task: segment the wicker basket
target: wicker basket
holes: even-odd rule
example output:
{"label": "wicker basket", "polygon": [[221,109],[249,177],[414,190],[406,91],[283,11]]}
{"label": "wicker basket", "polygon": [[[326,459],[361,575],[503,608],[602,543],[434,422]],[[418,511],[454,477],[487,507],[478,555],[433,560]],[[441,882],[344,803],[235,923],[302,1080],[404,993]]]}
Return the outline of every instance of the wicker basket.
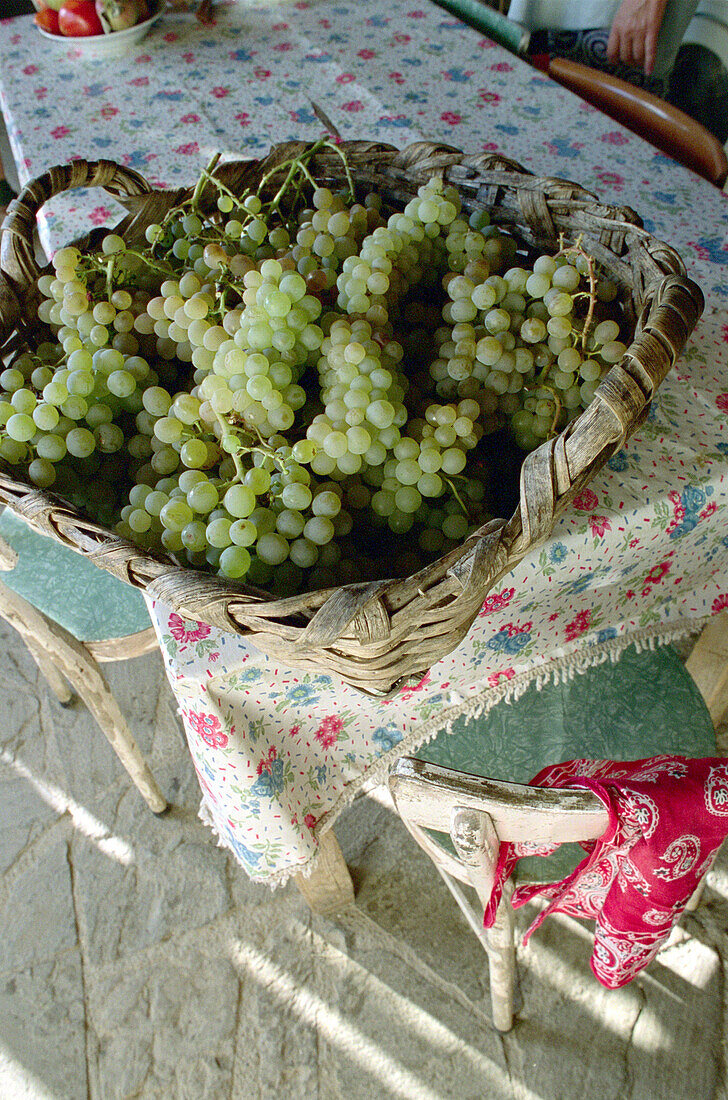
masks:
{"label": "wicker basket", "polygon": [[[528,455],[522,463],[519,504],[511,518],[489,522],[458,548],[411,577],[353,584],[278,600],[263,591],[178,566],[171,559],[147,553],[87,519],[52,494],[32,488],[11,470],[0,472],[0,499],[34,526],[79,551],[110,572],[174,608],[181,615],[247,637],[257,648],[295,667],[330,672],[364,692],[382,696],[403,679],[421,673],[450,652],[463,640],[492,586],[552,531],[555,519],[643,420],[654,392],[674,364],[702,312],[703,298],[674,249],[647,234],[633,209],[604,205],[574,182],[537,177],[513,161],[494,155],[470,156],[447,146],[419,142],[401,151],[382,144],[351,142],[342,144],[355,181],[364,190],[375,189],[395,204],[404,205],[434,173],[458,187],[466,211],[488,209],[492,222],[513,232],[523,244],[556,252],[560,232],[570,241],[581,234],[585,246],[618,285],[622,305],[635,333],[624,359],[610,370],[588,408],[559,435]],[[0,342],[7,350],[35,337],[38,296],[33,286],[40,272],[32,246],[36,213],[50,197],[71,187],[98,186],[119,197],[130,212],[117,230],[129,242],[141,242],[146,225],[161,220],[167,209],[189,191],[154,191],[139,174],[112,163],[79,161],[52,169],[28,185],[11,205],[3,224],[0,254]],[[306,146],[289,143],[274,147],[265,160],[229,163],[216,172],[237,194]],[[342,159],[324,147],[308,165],[315,179],[337,187],[345,183]],[[216,193],[208,187],[201,201],[212,209]]]}

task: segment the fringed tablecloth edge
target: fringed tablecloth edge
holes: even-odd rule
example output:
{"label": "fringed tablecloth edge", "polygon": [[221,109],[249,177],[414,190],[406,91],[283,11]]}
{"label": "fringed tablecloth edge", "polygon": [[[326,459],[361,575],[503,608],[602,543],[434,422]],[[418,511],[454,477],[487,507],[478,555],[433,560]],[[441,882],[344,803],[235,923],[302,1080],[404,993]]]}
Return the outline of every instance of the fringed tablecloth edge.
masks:
{"label": "fringed tablecloth edge", "polygon": [[[231,844],[222,836],[215,821],[211,810],[203,794],[198,811],[198,819],[211,830],[216,840],[216,847],[225,849],[230,853],[252,882],[268,886],[272,890],[285,886],[290,879],[299,875],[308,878],[314,873],[317,867],[321,853],[318,847],[314,854],[304,863],[284,868],[267,875],[256,875],[251,873],[250,869],[240,858]],[[319,829],[312,834],[318,845],[318,838],[332,826],[333,822],[327,822],[325,828]]]}
{"label": "fringed tablecloth edge", "polygon": [[[444,730],[450,731],[454,722],[462,717],[475,718],[485,716],[497,703],[517,701],[534,681],[539,691],[549,683],[565,682],[608,660],[615,663],[623,651],[634,644],[638,652],[677,641],[701,630],[711,620],[712,614],[692,620],[684,620],[656,631],[654,625],[589,646],[550,660],[542,666],[532,667],[495,686],[489,686],[477,694],[441,711],[385,754],[363,774],[350,781],[335,803],[319,821],[312,834],[315,841],[331,828],[343,810],[362,792],[380,785],[394,761],[419,749]],[[198,813],[199,819],[213,831],[218,847],[227,849],[252,881],[276,889],[298,875],[309,877],[316,871],[320,852],[316,852],[305,862],[286,867],[265,875],[255,875],[239,857],[230,843],[220,835],[211,810],[203,795]]]}

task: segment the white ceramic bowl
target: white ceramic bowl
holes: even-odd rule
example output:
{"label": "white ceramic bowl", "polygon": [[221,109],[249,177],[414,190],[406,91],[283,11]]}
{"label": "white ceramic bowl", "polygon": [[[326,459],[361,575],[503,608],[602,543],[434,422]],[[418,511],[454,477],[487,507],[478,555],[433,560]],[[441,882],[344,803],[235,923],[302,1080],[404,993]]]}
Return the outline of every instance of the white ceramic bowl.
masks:
{"label": "white ceramic bowl", "polygon": [[39,34],[55,45],[76,53],[85,58],[102,58],[120,55],[133,48],[148,32],[161,17],[162,12],[157,12],[144,21],[126,29],[105,34],[89,36],[67,36],[51,34],[38,27]]}

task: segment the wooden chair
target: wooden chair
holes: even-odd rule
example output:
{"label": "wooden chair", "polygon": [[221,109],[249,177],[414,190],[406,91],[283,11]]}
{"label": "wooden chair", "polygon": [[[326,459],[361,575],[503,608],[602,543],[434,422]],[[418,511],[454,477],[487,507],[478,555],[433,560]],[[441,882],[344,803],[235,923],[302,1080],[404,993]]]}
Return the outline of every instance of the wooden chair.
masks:
{"label": "wooden chair", "polygon": [[[0,514],[0,578],[5,573],[6,584],[0,580],[0,615],[18,632],[54,694],[63,706],[71,706],[76,695],[83,701],[104,733],[143,799],[155,814],[164,814],[167,804],[101,671],[100,663],[130,659],[159,648],[141,594],[54,540],[34,532],[8,508]],[[318,865],[312,874],[294,876],[295,884],[312,910],[331,917],[354,904],[354,888],[333,829],[320,838]],[[93,602],[105,603],[107,612],[100,618],[121,635],[91,640],[86,613]],[[95,587],[101,585],[97,600],[89,599],[87,590],[74,588],[74,608],[79,615],[69,623],[66,606],[78,575]],[[52,580],[61,576],[65,579],[65,594],[53,589]],[[91,629],[98,634],[99,621],[96,615]],[[72,630],[57,620],[65,620]]]}
{"label": "wooden chair", "polygon": [[640,136],[660,150],[720,188],[724,185],[728,176],[728,161],[725,150],[718,138],[698,122],[671,104],[650,93],[615,76],[570,60],[556,57],[550,59],[548,66],[549,76]]}
{"label": "wooden chair", "polygon": [[[77,695],[87,706],[141,795],[154,813],[164,813],[167,804],[99,667],[100,662],[126,660],[157,648],[156,635],[149,622],[142,596],[69,549],[33,531],[6,509],[0,516],[0,569],[6,572],[7,584],[0,581],[0,615],[20,634],[35,662],[61,704],[68,707]],[[54,590],[52,580],[55,574],[75,586],[78,575],[92,577],[94,595],[80,583],[73,631],[64,626],[64,594]],[[94,612],[94,625],[98,634],[99,604],[105,608],[110,635],[115,635],[114,624],[120,624],[120,636],[89,638],[85,629],[87,613]],[[122,601],[121,611],[117,613],[115,598]]]}
{"label": "wooden chair", "polygon": [[[483,928],[483,913],[492,889],[500,841],[534,840],[564,843],[595,839],[604,833],[610,820],[603,804],[592,792],[583,790],[552,790],[494,781],[450,769],[415,758],[401,758],[390,775],[390,788],[397,810],[407,828],[434,863],[488,955],[493,1023],[499,1031],[509,1031],[513,1023],[513,993],[515,970],[514,919],[509,890],[504,892],[492,929]],[[427,829],[450,837],[454,855],[430,835]],[[473,887],[481,904],[476,910],[460,883]]]}
{"label": "wooden chair", "polygon": [[531,35],[528,29],[480,0],[437,0],[437,3],[508,50],[547,72],[550,77],[631,130],[680,163],[690,168],[721,189],[728,178],[728,163],[725,150],[719,139],[700,123],[676,107],[639,87],[610,74],[568,59],[531,54]]}
{"label": "wooden chair", "polygon": [[[728,616],[725,612],[704,630],[686,667],[665,649],[624,658],[615,666],[601,665],[574,679],[575,691],[558,684],[527,694],[514,704],[502,704],[483,721],[468,723],[423,747],[415,756],[400,759],[390,772],[389,784],[395,807],[405,826],[434,863],[488,955],[494,1027],[507,1032],[513,1024],[513,989],[515,970],[514,919],[508,887],[504,892],[493,928],[484,930],[481,916],[491,893],[500,841],[528,841],[564,844],[595,839],[604,833],[609,823],[604,805],[592,792],[578,789],[548,789],[489,778],[489,755],[496,755],[500,774],[507,768],[504,743],[513,738],[514,770],[530,767],[532,776],[547,764],[570,758],[637,760],[661,751],[690,756],[715,756],[714,726],[721,720],[728,703]],[[586,703],[594,708],[584,716],[583,752],[566,743],[553,759],[537,759],[540,730],[529,721],[537,718],[543,726],[563,708],[572,724],[579,719],[573,712]],[[566,860],[561,857],[549,872],[547,859],[530,859],[528,872],[541,863],[544,869],[533,877],[560,880],[584,853]],[[650,693],[670,691],[673,682],[679,694],[659,700],[663,708],[651,722]],[[629,702],[626,716],[613,707],[621,689]],[[634,728],[634,716],[646,706],[647,722],[642,730]],[[536,751],[529,766],[522,755],[530,737]],[[473,889],[480,904],[474,906],[462,884]],[[700,886],[688,906],[694,908],[700,897]],[[595,725],[600,727],[596,745],[593,736]],[[627,661],[620,686],[620,665]]]}

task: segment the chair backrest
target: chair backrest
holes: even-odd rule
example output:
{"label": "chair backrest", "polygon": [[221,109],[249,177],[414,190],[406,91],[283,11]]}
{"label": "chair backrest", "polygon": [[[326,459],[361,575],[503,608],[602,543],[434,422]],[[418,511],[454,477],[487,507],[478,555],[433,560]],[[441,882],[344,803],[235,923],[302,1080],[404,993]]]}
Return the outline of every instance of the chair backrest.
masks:
{"label": "chair backrest", "polygon": [[[540,843],[562,843],[595,839],[606,831],[610,820],[605,806],[594,793],[586,789],[550,789],[498,781],[461,772],[411,757],[402,757],[390,771],[389,786],[398,813],[409,831],[442,871],[475,887],[484,903],[489,899],[500,841],[528,841]],[[431,836],[428,830],[449,835],[457,857]]]}
{"label": "chair backrest", "polygon": [[566,59],[553,58],[549,61],[548,72],[551,77],[682,164],[722,189],[728,175],[728,161],[725,150],[719,139],[701,124],[671,104],[650,93],[615,76]]}

